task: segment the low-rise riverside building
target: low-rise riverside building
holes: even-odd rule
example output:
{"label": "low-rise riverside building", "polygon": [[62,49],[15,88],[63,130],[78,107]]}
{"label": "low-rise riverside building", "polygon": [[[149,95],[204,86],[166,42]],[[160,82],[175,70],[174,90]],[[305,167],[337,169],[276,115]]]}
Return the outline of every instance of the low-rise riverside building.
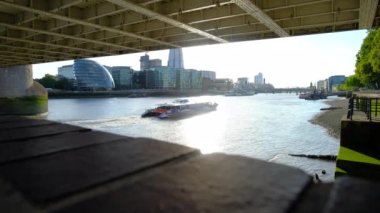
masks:
{"label": "low-rise riverside building", "polygon": [[227,91],[231,90],[233,87],[233,83],[232,79],[224,78],[220,79],[215,79],[213,82],[213,86],[216,90]]}
{"label": "low-rise riverside building", "polygon": [[317,81],[316,85],[316,89],[319,91],[328,91],[328,81],[326,80],[321,80]]}
{"label": "low-rise riverside building", "polygon": [[75,79],[74,72],[74,70],[73,65],[64,65],[66,66],[59,67],[58,70],[58,76],[62,76],[68,79]]}
{"label": "low-rise riverside building", "polygon": [[202,78],[207,78],[211,80],[215,80],[216,78],[216,72],[214,71],[200,70],[202,71],[199,71],[201,75]]}
{"label": "low-rise riverside building", "polygon": [[180,90],[187,90],[191,89],[194,90],[198,90],[202,89],[202,75],[199,71],[191,69],[178,69],[177,72],[177,89]]}
{"label": "low-rise riverside building", "polygon": [[146,70],[142,72],[145,72],[145,88],[148,89],[175,89],[176,87],[176,70],[168,67],[154,67],[156,68],[151,68],[147,70]]}
{"label": "low-rise riverside building", "polygon": [[347,77],[343,75],[337,75],[329,77],[328,82],[329,80],[329,91],[332,92],[336,92],[338,91],[337,87],[342,84],[346,81]]}
{"label": "low-rise riverside building", "polygon": [[115,89],[132,89],[133,81],[133,75],[134,71],[131,67],[127,66],[115,66],[110,68],[111,74],[114,80],[115,84]]}

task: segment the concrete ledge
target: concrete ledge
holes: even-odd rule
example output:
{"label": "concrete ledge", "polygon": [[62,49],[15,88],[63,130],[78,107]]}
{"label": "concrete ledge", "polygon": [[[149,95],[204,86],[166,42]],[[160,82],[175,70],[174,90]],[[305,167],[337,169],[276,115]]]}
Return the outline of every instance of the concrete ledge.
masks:
{"label": "concrete ledge", "polygon": [[379,141],[380,135],[380,122],[369,121],[364,117],[360,115],[356,115],[355,119],[352,120],[344,118],[341,122],[341,139],[339,152],[337,158],[337,169],[336,176],[347,174],[354,176],[359,177],[377,180],[380,180],[380,145]]}
{"label": "concrete ledge", "polygon": [[201,155],[199,151],[188,147],[151,139],[126,137],[43,120],[32,120],[20,117],[0,116],[0,212],[219,212],[356,212],[377,212],[379,207],[380,183],[350,178],[338,179],[336,183],[328,184],[312,184],[311,177],[301,170],[287,166],[244,157],[222,154]]}
{"label": "concrete ledge", "polygon": [[380,186],[379,182],[374,182],[366,180],[356,178],[348,177],[344,177],[337,179],[329,194],[329,199],[327,204],[323,212],[330,213],[353,213],[358,212],[375,213],[379,212],[380,206],[379,197],[380,199]]}
{"label": "concrete ledge", "polygon": [[341,146],[347,147],[375,158],[380,159],[380,122],[371,122],[367,120],[356,120],[342,119],[341,124]]}
{"label": "concrete ledge", "polygon": [[311,182],[311,177],[297,169],[286,166],[243,157],[220,154],[211,154],[190,159],[181,163],[165,167],[151,174],[147,177],[128,183],[117,190],[97,196],[88,200],[63,209],[57,212],[108,212],[111,206],[113,212],[195,212],[286,212],[291,209],[301,193]]}

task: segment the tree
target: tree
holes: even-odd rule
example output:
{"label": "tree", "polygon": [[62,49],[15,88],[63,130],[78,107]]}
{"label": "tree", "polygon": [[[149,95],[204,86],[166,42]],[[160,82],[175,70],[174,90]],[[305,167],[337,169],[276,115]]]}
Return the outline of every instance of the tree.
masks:
{"label": "tree", "polygon": [[69,90],[71,89],[71,85],[70,80],[62,76],[59,76],[58,80],[57,80],[54,88],[64,90]]}
{"label": "tree", "polygon": [[45,76],[44,77],[40,79],[36,79],[36,81],[43,85],[46,88],[55,88],[56,82],[55,78],[54,76],[49,74],[45,74]]}
{"label": "tree", "polygon": [[364,86],[361,82],[358,76],[359,75],[352,75],[348,77],[344,84],[339,85],[338,88],[340,90],[354,90],[356,89]]}
{"label": "tree", "polygon": [[46,88],[58,89],[63,90],[69,90],[73,89],[72,84],[73,86],[73,82],[70,80],[62,76],[55,77],[55,76],[48,74],[46,74],[43,78],[39,79],[36,79],[36,81],[43,85]]}
{"label": "tree", "polygon": [[380,29],[375,30],[370,30],[361,47],[357,55],[356,67],[355,74],[360,81],[360,83],[370,88],[380,89]]}

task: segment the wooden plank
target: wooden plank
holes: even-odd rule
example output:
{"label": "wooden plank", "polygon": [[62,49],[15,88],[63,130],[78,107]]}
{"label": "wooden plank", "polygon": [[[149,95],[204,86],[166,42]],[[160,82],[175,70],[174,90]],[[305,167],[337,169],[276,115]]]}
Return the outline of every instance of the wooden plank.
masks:
{"label": "wooden plank", "polygon": [[40,211],[39,211],[31,204],[25,198],[21,193],[7,182],[0,178],[0,209],[2,213],[11,213],[26,212],[31,213],[42,212]]}
{"label": "wooden plank", "polygon": [[111,142],[69,151],[39,157],[0,166],[0,176],[7,180],[24,194],[28,199],[41,204],[59,199],[69,195],[103,183],[111,181],[118,178],[137,173],[180,157],[199,152],[197,150],[179,145],[161,142],[149,139],[132,139],[128,138],[121,141]]}
{"label": "wooden plank", "polygon": [[110,210],[114,212],[230,212],[262,212],[281,213],[290,212],[291,208],[305,188],[309,186],[312,178],[300,170],[286,166],[238,156],[231,156],[220,154],[213,154],[195,158],[163,168],[157,172],[144,177],[139,180],[128,183],[118,189],[89,199],[57,212],[106,212]]}
{"label": "wooden plank", "polygon": [[66,150],[74,149],[106,142],[123,139],[128,137],[96,131],[91,131],[87,132],[72,132],[46,137],[27,140],[20,142],[16,142],[0,143],[0,164],[8,163],[12,161],[24,159],[53,153]]}
{"label": "wooden plank", "polygon": [[379,212],[380,206],[379,197],[380,199],[380,185],[378,181],[371,181],[364,179],[354,178],[347,176],[339,178],[335,181],[330,194],[330,198],[328,201],[327,208],[324,209],[324,212],[328,213],[367,212],[365,213],[371,212],[375,213]]}
{"label": "wooden plank", "polygon": [[0,115],[0,123],[3,123],[14,122],[28,120],[28,118],[20,116],[12,116],[4,115]]}
{"label": "wooden plank", "polygon": [[90,131],[90,129],[87,129],[80,127],[64,124],[57,124],[59,123],[51,125],[43,126],[38,126],[21,128],[5,130],[0,130],[0,142],[4,142],[17,141],[36,138],[39,137],[49,136],[68,132],[81,131]]}
{"label": "wooden plank", "polygon": [[319,213],[324,212],[324,210],[330,198],[330,193],[332,186],[333,188],[333,183],[325,183],[321,184],[313,184],[309,187],[307,191],[305,191],[303,195],[296,204],[294,208],[289,212],[298,213]]}
{"label": "wooden plank", "polygon": [[26,127],[39,126],[55,124],[57,123],[50,121],[46,120],[30,119],[27,120],[20,120],[12,122],[10,122],[0,123],[0,130],[5,130],[10,129],[21,128]]}

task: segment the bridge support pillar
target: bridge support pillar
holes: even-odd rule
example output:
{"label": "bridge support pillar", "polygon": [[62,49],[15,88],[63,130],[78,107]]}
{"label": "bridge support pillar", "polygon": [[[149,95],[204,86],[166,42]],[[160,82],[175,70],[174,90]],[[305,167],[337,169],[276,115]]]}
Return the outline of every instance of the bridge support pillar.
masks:
{"label": "bridge support pillar", "polygon": [[47,103],[48,98],[46,89],[42,85],[37,82],[33,81],[32,69],[32,65],[21,65],[12,67],[0,68],[0,115],[35,115],[47,112],[48,108]]}

